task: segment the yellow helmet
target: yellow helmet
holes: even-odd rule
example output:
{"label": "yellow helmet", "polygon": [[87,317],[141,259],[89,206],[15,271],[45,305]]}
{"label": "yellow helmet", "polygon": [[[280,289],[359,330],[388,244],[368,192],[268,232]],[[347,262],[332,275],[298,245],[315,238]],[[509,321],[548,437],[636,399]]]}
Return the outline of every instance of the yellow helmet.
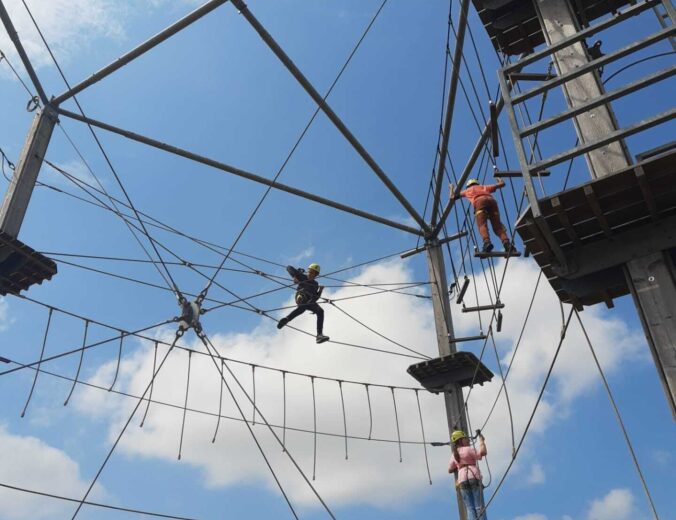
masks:
{"label": "yellow helmet", "polygon": [[317,272],[318,275],[320,272],[320,268],[319,264],[315,263],[311,263],[308,267],[308,270],[312,270],[316,272]]}
{"label": "yellow helmet", "polygon": [[467,182],[466,186],[469,187],[473,185],[477,185],[480,184],[478,180],[476,179],[469,179]]}
{"label": "yellow helmet", "polygon": [[458,430],[452,432],[451,439],[452,443],[456,443],[459,440],[467,437],[464,431]]}

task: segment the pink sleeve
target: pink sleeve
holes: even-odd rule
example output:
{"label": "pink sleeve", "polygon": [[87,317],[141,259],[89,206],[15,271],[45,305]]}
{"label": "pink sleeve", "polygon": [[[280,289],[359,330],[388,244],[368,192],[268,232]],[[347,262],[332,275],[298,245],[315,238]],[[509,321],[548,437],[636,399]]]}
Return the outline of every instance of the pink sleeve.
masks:
{"label": "pink sleeve", "polygon": [[449,465],[449,472],[450,472],[454,471],[457,467],[457,465],[454,457],[451,457]]}
{"label": "pink sleeve", "polygon": [[498,187],[496,184],[491,184],[493,185],[487,185],[485,186],[489,193],[492,193],[496,191]]}
{"label": "pink sleeve", "polygon": [[473,449],[474,454],[475,458],[477,461],[482,459],[485,454],[481,449],[477,450],[478,449]]}
{"label": "pink sleeve", "polygon": [[462,197],[466,197],[466,190],[464,190],[460,192],[459,196]]}

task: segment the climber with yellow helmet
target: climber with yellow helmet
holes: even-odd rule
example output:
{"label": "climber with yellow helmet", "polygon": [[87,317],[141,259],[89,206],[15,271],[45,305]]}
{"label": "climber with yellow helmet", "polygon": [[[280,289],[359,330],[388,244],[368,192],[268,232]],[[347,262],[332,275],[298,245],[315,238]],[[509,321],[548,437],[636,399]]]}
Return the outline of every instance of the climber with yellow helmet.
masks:
{"label": "climber with yellow helmet", "polygon": [[[507,235],[505,227],[501,222],[500,215],[497,203],[491,194],[505,186],[504,180],[498,179],[497,184],[487,185],[481,185],[477,179],[469,179],[466,185],[466,189],[460,192],[457,198],[464,197],[468,199],[474,208],[476,221],[481,236],[483,240],[483,252],[488,253],[493,250],[493,245],[490,239],[487,222],[490,220],[494,233],[499,236],[507,253],[514,253],[514,248]],[[453,185],[449,183],[450,193],[450,197],[454,199],[454,192]]]}
{"label": "climber with yellow helmet", "polygon": [[324,287],[319,285],[315,278],[320,274],[320,266],[316,263],[311,263],[306,274],[304,269],[291,266],[287,266],[287,271],[298,285],[296,290],[295,299],[297,306],[289,315],[281,319],[277,325],[278,330],[282,328],[295,318],[308,310],[317,315],[317,330],[316,343],[322,343],[331,339],[323,334],[324,310],[316,303],[321,296]]}
{"label": "climber with yellow helmet", "polygon": [[454,473],[456,486],[459,490],[467,512],[467,520],[486,520],[483,492],[482,475],[476,462],[487,455],[487,451],[484,438],[480,431],[476,431],[479,442],[479,450],[471,447],[467,435],[462,430],[456,430],[451,434],[452,454],[449,466],[449,473]]}

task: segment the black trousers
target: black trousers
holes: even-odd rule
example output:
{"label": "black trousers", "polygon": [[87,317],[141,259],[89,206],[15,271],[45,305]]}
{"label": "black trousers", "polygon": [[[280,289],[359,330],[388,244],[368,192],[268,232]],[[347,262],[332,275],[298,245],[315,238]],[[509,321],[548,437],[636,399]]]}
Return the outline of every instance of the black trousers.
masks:
{"label": "black trousers", "polygon": [[322,336],[323,332],[324,312],[322,308],[316,303],[309,304],[304,304],[300,305],[289,314],[286,319],[290,321],[302,314],[306,311],[310,311],[317,315],[317,334]]}

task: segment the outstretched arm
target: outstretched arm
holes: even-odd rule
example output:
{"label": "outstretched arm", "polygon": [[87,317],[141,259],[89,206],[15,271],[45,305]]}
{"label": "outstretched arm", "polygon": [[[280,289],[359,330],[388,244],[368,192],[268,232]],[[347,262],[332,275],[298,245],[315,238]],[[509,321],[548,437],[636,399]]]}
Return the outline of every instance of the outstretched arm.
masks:
{"label": "outstretched arm", "polygon": [[462,198],[462,192],[461,192],[457,195],[455,195],[453,183],[449,183],[449,199],[452,200],[456,200]]}
{"label": "outstretched arm", "polygon": [[482,457],[487,455],[487,449],[485,444],[485,440],[484,436],[480,433],[478,434],[479,438],[479,456]]}
{"label": "outstretched arm", "polygon": [[294,282],[298,283],[304,280],[305,278],[304,274],[302,269],[294,268],[295,267],[288,265],[286,269],[290,276],[293,278]]}
{"label": "outstretched arm", "polygon": [[502,178],[498,178],[495,187],[496,185],[496,189],[500,189],[504,188],[506,184]]}

